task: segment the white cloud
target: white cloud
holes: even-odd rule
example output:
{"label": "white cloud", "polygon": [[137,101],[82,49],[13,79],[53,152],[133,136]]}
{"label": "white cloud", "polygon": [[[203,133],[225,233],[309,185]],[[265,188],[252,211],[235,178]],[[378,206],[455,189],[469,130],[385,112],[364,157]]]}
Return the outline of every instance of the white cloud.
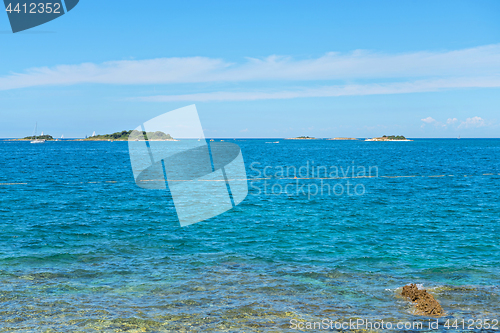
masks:
{"label": "white cloud", "polygon": [[448,79],[426,80],[380,84],[360,84],[328,86],[277,91],[255,91],[237,92],[223,91],[203,93],[172,95],[163,95],[147,96],[131,98],[131,100],[154,102],[188,101],[189,102],[228,101],[262,100],[269,99],[283,99],[317,97],[355,96],[364,95],[396,94],[409,93],[432,92],[446,89],[461,88],[469,88],[500,87],[500,77],[496,78],[477,78],[464,78]]}
{"label": "white cloud", "polygon": [[429,124],[437,121],[435,119],[431,117],[428,117],[424,119],[421,119],[422,121]]}
{"label": "white cloud", "polygon": [[220,60],[201,57],[194,57],[190,58],[165,58],[136,61],[132,60],[107,62],[100,64],[86,63],[78,65],[61,65],[49,68],[45,67],[29,69],[23,73],[14,73],[7,76],[0,77],[0,90],[5,90],[35,86],[54,85],[69,85],[85,83],[112,84],[149,84],[210,81],[209,74],[222,70],[229,65]]}
{"label": "white cloud", "polygon": [[[476,117],[468,118],[464,121],[460,121],[456,118],[448,118],[445,124],[438,121],[431,117],[428,117],[420,120],[426,123],[421,125],[421,127],[424,128],[426,124],[433,124],[436,127],[441,127],[445,129],[449,128],[449,127],[457,129],[462,129],[475,128],[489,126],[494,126],[494,121],[487,122],[482,118],[478,116],[474,116]],[[457,126],[457,122],[459,125]]]}
{"label": "white cloud", "polygon": [[462,121],[458,127],[459,128],[475,128],[482,127],[486,126],[485,120],[483,118],[476,116],[474,116],[476,117],[468,118],[464,121]]}
{"label": "white cloud", "polygon": [[[427,124],[432,124],[436,127],[446,127],[446,125],[440,122],[435,120],[435,119],[431,117],[429,117],[420,120]],[[422,123],[421,128],[424,128],[425,126],[425,124],[423,124]]]}
{"label": "white cloud", "polygon": [[[31,68],[21,73],[12,73],[0,77],[0,90],[51,85],[69,85],[86,83],[119,85],[164,84],[207,82],[236,82],[281,80],[292,81],[372,79],[378,80],[379,84],[350,85],[276,92],[245,92],[241,93],[217,92],[208,95],[198,94],[198,99],[212,100],[228,98],[234,100],[328,96],[435,91],[441,89],[472,87],[500,87],[500,44],[496,44],[461,50],[437,52],[418,52],[399,54],[387,54],[364,51],[356,51],[344,54],[332,53],[313,59],[297,60],[290,57],[272,56],[262,59],[249,58],[244,62],[239,64],[206,57],[166,58],[139,60],[112,61],[99,64],[89,63],[74,65],[60,65],[52,67]],[[175,97],[165,97],[179,100],[196,97],[194,95],[179,95]],[[397,79],[400,83],[379,83],[389,80]]]}

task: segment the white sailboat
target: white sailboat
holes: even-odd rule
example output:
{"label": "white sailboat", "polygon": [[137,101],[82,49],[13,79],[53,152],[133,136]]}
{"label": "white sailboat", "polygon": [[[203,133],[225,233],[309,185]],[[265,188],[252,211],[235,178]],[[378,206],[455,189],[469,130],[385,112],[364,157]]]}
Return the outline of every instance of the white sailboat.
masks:
{"label": "white sailboat", "polygon": [[92,135],[92,137],[95,137],[96,135],[95,130]]}
{"label": "white sailboat", "polygon": [[[37,139],[36,135],[37,129],[37,123],[36,123],[32,141],[30,141],[30,143],[35,144],[41,143],[45,143],[45,139]],[[42,131],[42,135],[43,137],[43,133]]]}

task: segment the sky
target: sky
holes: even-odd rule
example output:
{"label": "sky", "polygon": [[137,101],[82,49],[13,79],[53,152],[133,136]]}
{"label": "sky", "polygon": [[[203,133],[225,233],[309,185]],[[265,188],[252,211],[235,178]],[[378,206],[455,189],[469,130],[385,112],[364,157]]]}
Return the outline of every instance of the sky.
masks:
{"label": "sky", "polygon": [[305,135],[322,138],[339,137],[372,137],[386,135],[404,135],[411,138],[500,137],[500,1],[259,1],[118,1],[82,0],[72,11],[55,20],[23,32],[12,34],[6,12],[0,16],[0,138],[31,136],[36,122],[39,130],[56,137],[81,137],[133,129],[148,120],[169,111],[192,104],[196,105],[206,137],[229,138],[278,138]]}

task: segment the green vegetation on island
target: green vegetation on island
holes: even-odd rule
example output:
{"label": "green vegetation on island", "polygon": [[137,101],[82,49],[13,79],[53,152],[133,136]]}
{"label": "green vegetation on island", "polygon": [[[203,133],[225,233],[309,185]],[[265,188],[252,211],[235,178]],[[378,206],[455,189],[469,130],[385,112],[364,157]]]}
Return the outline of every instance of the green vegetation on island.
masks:
{"label": "green vegetation on island", "polygon": [[36,140],[34,139],[41,140],[45,140],[47,141],[54,140],[52,136],[50,135],[42,135],[38,136],[29,136],[19,140]]}
{"label": "green vegetation on island", "polygon": [[306,136],[298,136],[300,137],[290,138],[286,138],[286,140],[302,140],[315,139],[317,138]]}
{"label": "green vegetation on island", "polygon": [[409,140],[405,137],[401,135],[396,135],[398,136],[392,135],[388,136],[384,135],[385,136],[369,139],[364,140],[367,141],[411,141],[413,140]]}
{"label": "green vegetation on island", "polygon": [[153,132],[137,131],[130,130],[128,131],[125,130],[123,131],[110,134],[101,135],[97,135],[84,139],[87,141],[106,141],[110,140],[117,141],[126,141],[130,140],[143,141],[145,137],[149,140],[158,141],[174,140],[170,135],[160,131]]}
{"label": "green vegetation on island", "polygon": [[401,135],[395,136],[394,135],[388,136],[385,135],[382,137],[387,139],[385,140],[406,140],[406,138],[405,137]]}

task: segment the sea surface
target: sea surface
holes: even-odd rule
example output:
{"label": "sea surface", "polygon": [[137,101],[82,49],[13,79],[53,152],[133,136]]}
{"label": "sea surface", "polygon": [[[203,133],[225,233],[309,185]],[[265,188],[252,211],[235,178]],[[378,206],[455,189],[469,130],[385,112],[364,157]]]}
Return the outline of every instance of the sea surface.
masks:
{"label": "sea surface", "polygon": [[[181,228],[168,191],[143,189],[135,185],[126,142],[83,142],[61,141],[36,145],[26,142],[0,141],[0,332],[296,332],[290,322],[348,321],[425,322],[436,319],[415,314],[413,306],[399,295],[402,286],[414,282],[431,292],[441,304],[447,315],[439,319],[440,331],[452,332],[442,327],[447,320],[500,320],[500,139],[422,139],[411,142],[387,142],[296,140],[230,140],[241,147],[247,170],[249,190],[247,198],[235,208],[209,220]],[[281,169],[303,171],[299,176],[280,173]]]}

